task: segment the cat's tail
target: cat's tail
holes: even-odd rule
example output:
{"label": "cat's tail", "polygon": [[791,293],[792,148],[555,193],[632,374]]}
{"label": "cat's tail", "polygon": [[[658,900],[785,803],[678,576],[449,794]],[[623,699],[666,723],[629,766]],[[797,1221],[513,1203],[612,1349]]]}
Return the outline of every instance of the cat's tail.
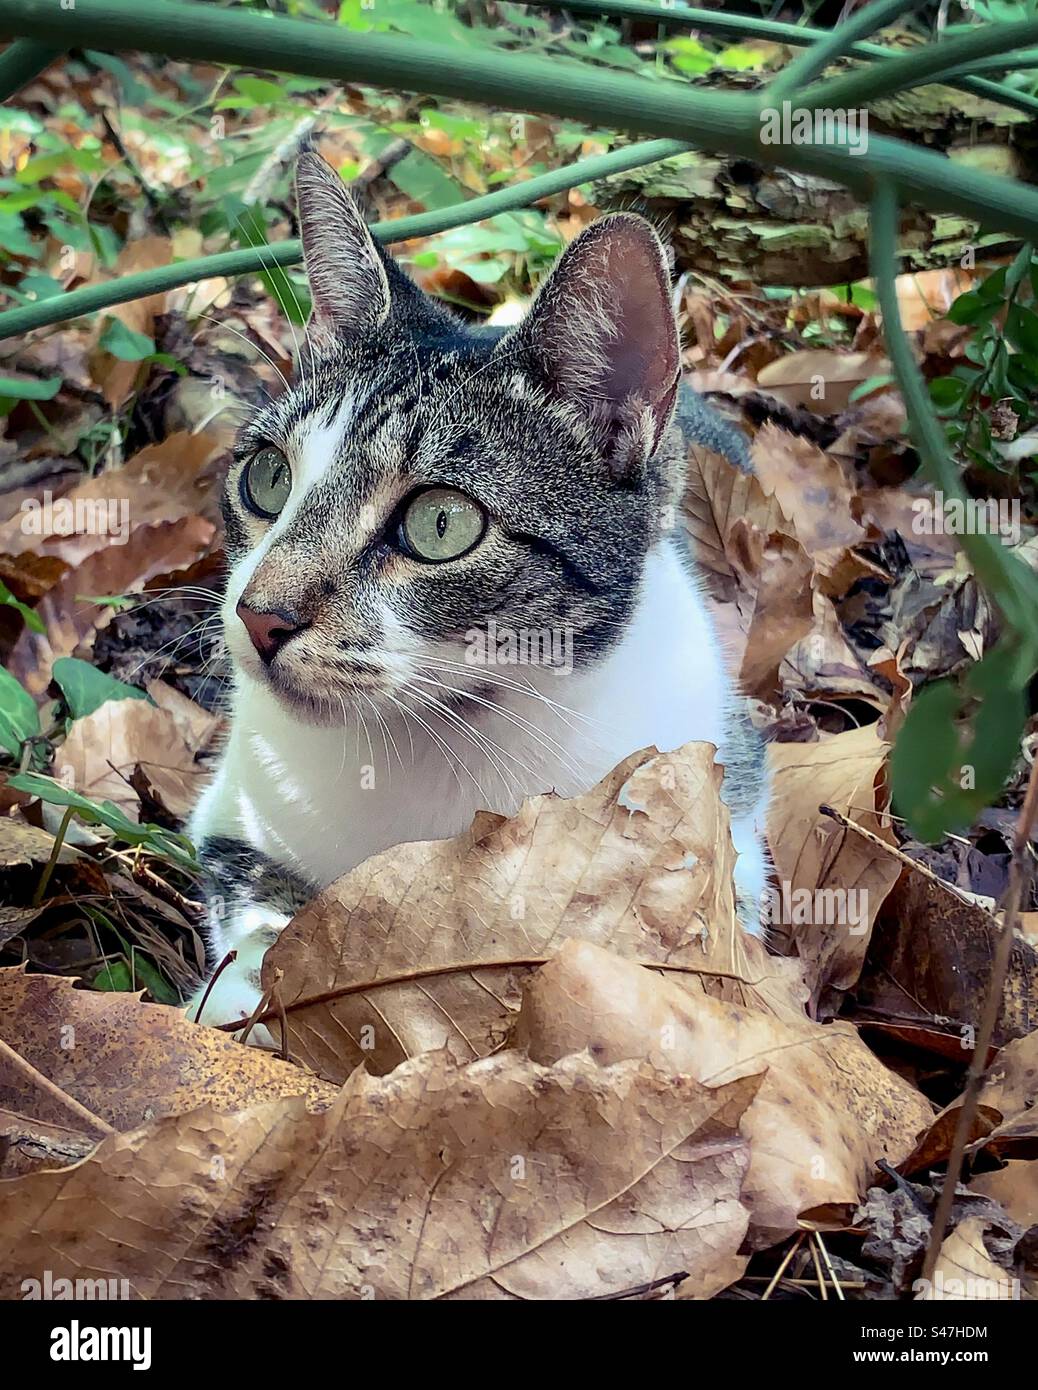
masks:
{"label": "cat's tail", "polygon": [[720,454],[746,473],[752,473],[753,469],[747,438],[739,428],[727,420],[686,383],[682,382],[679,388],[676,416],[686,442],[697,443]]}

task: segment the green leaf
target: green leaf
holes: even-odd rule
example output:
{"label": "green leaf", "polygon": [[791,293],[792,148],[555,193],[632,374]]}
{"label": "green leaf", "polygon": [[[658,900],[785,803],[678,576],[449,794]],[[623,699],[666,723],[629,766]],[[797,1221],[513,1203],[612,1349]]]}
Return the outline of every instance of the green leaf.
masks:
{"label": "green leaf", "polygon": [[965,382],[955,377],[947,376],[934,379],[929,384],[930,397],[937,409],[950,411],[958,408],[966,397],[968,389]]}
{"label": "green leaf", "polygon": [[27,627],[32,631],[42,634],[46,631],[45,625],[34,609],[16,598],[2,581],[0,581],[0,603],[10,606],[20,613]]}
{"label": "green leaf", "polygon": [[744,71],[757,69],[767,66],[768,57],[762,51],[750,48],[743,45],[733,45],[722,50],[716,57],[716,64],[722,68],[734,71]]}
{"label": "green leaf", "polygon": [[233,84],[235,89],[255,104],[267,105],[274,104],[286,99],[286,92],[283,86],[275,82],[249,75],[241,75],[236,77]]}
{"label": "green leaf", "polygon": [[991,320],[1001,307],[1001,301],[987,302],[976,292],[968,291],[956,299],[950,307],[947,316],[950,321],[962,325],[973,324]]}
{"label": "green leaf", "polygon": [[99,340],[99,346],[120,360],[132,362],[143,360],[155,352],[155,344],[152,338],[128,328],[120,319],[109,316]]}
{"label": "green leaf", "polygon": [[0,666],[0,745],[15,758],[20,756],[23,743],[28,739],[38,736],[40,732],[39,717],[35,702],[14,676]]}
{"label": "green leaf", "polygon": [[1026,712],[1025,682],[1021,678],[1017,638],[990,650],[959,685],[947,679],[925,688],[914,700],[891,755],[892,791],[897,812],[905,817],[913,833],[925,843],[934,843],[948,834],[965,830],[997,797],[1018,756]]}
{"label": "green leaf", "polygon": [[37,796],[48,804],[66,807],[72,806],[87,825],[104,825],[120,840],[131,845],[140,845],[161,856],[190,872],[198,872],[198,866],[191,843],[187,838],[150,823],[139,824],[129,819],[119,807],[110,801],[97,802],[69,788],[52,778],[28,772],[7,779],[9,787]]}
{"label": "green leaf", "polygon": [[1006,335],[1010,343],[1021,352],[1038,354],[1038,315],[1032,310],[1015,303],[1008,308],[1005,327]]}
{"label": "green leaf", "polygon": [[136,978],[136,988],[143,986],[156,1002],[178,1007],[182,1002],[180,995],[166,980],[148,958],[135,949],[132,956],[132,973]]}
{"label": "green leaf", "polygon": [[119,960],[114,962],[106,963],[96,974],[92,983],[95,990],[106,992],[132,992],[134,987],[129,966],[125,960]]}
{"label": "green leaf", "polygon": [[148,699],[146,692],[116,679],[98,670],[88,662],[76,658],[64,657],[55,661],[53,667],[53,678],[61,690],[73,719],[82,718],[92,713],[109,700],[134,699]]}
{"label": "green leaf", "polygon": [[851,391],[849,395],[849,401],[854,402],[863,398],[875,391],[893,383],[894,378],[890,373],[872,376],[857,384]]}
{"label": "green leaf", "polygon": [[63,377],[37,378],[0,376],[0,396],[24,400],[51,400],[56,396],[63,383]]}

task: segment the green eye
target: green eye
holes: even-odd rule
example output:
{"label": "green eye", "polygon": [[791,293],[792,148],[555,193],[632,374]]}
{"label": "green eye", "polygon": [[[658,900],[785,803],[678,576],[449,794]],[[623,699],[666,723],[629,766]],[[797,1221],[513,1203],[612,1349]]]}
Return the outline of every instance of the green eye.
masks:
{"label": "green eye", "polygon": [[402,522],[403,536],[410,550],[420,558],[429,561],[444,561],[460,557],[475,546],[483,536],[487,519],[481,507],[462,493],[450,489],[434,488],[418,494],[407,507]]}
{"label": "green eye", "polygon": [[290,466],[281,451],[269,446],[258,451],[246,464],[241,477],[241,493],[244,503],[250,510],[267,519],[273,519],[281,513],[290,495],[292,479]]}

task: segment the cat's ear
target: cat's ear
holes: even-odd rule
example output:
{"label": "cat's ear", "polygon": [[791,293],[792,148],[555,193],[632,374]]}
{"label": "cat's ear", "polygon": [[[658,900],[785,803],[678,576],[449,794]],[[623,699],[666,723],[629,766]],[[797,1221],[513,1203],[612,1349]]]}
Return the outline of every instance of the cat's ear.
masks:
{"label": "cat's ear", "polygon": [[673,411],[680,371],[678,332],[672,306],[667,255],[651,224],[634,214],[618,213],[593,223],[569,245],[537,296],[527,316],[501,345],[504,352],[519,346],[528,350],[552,386],[586,413],[598,431],[615,477],[630,476],[654,451]]}
{"label": "cat's ear", "polygon": [[345,339],[379,326],[390,313],[390,289],[383,262],[360,211],[339,176],[317,152],[307,148],[299,154],[296,169],[296,194],[305,265],[313,303],[313,328]]}

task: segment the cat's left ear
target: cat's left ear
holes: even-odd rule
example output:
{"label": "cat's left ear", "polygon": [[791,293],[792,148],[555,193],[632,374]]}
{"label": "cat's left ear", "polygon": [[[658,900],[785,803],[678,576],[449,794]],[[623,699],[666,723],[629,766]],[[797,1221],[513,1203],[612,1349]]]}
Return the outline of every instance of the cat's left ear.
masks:
{"label": "cat's left ear", "polygon": [[669,271],[665,251],[651,224],[634,214],[618,213],[594,222],[570,244],[539,292],[527,316],[500,344],[501,353],[524,348],[554,388],[591,418],[615,477],[631,477],[656,448],[674,408],[680,372],[678,332],[671,302]]}
{"label": "cat's left ear", "polygon": [[339,176],[317,152],[307,148],[299,154],[296,169],[296,192],[305,266],[313,303],[313,328],[345,339],[372,329],[383,323],[390,313],[390,290],[384,265],[360,211]]}

